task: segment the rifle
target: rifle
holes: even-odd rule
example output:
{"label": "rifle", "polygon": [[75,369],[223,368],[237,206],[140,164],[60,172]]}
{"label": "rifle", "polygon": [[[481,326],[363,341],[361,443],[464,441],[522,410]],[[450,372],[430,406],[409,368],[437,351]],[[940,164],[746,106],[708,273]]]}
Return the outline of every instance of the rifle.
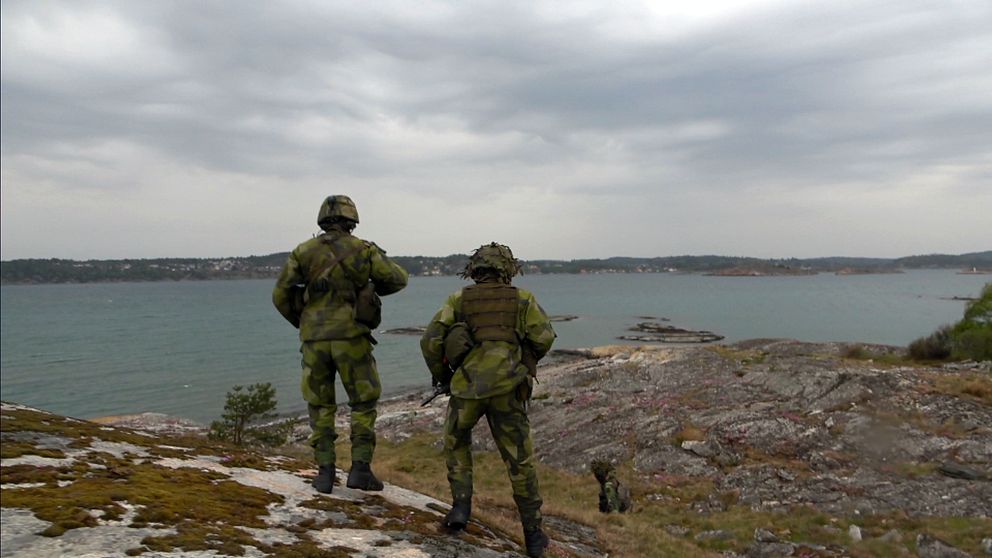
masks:
{"label": "rifle", "polygon": [[442,395],[450,395],[450,384],[441,384],[439,383],[434,385],[432,394],[420,404],[422,407],[430,404],[433,400]]}

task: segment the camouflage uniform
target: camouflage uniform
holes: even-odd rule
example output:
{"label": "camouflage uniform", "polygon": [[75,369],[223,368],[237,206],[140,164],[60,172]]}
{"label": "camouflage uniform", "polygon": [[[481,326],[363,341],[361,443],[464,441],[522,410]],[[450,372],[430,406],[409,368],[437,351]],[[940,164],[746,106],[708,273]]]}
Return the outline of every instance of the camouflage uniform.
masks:
{"label": "camouflage uniform", "polygon": [[[375,432],[376,404],[382,390],[372,351],[373,340],[369,327],[353,319],[356,287],[371,281],[377,294],[385,296],[399,291],[407,285],[408,273],[390,260],[378,246],[351,235],[348,228],[329,224],[319,218],[324,233],[299,245],[291,252],[272,293],[273,303],[282,315],[300,331],[303,374],[301,385],[303,396],[307,403],[312,431],[309,441],[318,465],[333,465],[335,461],[335,414],[337,409],[333,376],[337,372],[346,391],[351,412],[352,461],[371,463],[376,441]],[[305,288],[337,257],[343,257],[326,275],[319,288]],[[345,196],[331,196],[325,202],[320,215],[325,215],[328,202],[344,199],[354,210],[354,204]],[[358,222],[356,210],[353,221]]]}
{"label": "camouflage uniform", "polygon": [[615,467],[606,460],[595,460],[590,464],[590,468],[600,485],[599,502],[599,510],[604,513],[619,512],[628,512],[632,506],[630,493],[626,486],[621,485],[616,475]]}
{"label": "camouflage uniform", "polygon": [[[521,344],[525,344],[535,358],[540,360],[550,349],[556,336],[549,319],[532,294],[524,289],[517,289],[517,309],[514,328],[519,342],[481,341],[469,351],[450,379],[450,397],[444,431],[444,450],[452,496],[456,503],[472,500],[472,470],[471,439],[472,429],[481,417],[485,416],[510,478],[514,498],[526,533],[541,528],[541,500],[536,472],[526,402],[533,380],[524,362]],[[444,344],[446,334],[458,322],[462,321],[463,290],[451,294],[432,319],[421,341],[422,354],[436,384],[445,381],[447,373]],[[476,281],[481,285],[491,282],[507,284],[512,273],[502,279],[494,277]]]}

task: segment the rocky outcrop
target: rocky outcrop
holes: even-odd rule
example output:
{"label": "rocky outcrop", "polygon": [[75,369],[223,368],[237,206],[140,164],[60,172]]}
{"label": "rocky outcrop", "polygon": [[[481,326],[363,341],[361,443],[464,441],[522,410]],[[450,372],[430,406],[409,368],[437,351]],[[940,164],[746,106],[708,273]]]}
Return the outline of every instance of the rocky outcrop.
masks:
{"label": "rocky outcrop", "polygon": [[[989,400],[967,395],[967,373],[841,359],[842,347],[768,339],[715,348],[618,352],[612,356],[547,370],[537,391],[533,420],[542,461],[569,469],[590,461],[575,456],[607,455],[617,460],[632,459],[639,472],[714,477],[719,488],[737,490],[741,501],[761,509],[808,503],[838,512],[859,510],[864,513],[898,509],[913,514],[992,517],[992,484],[984,481],[992,464],[992,407]],[[679,440],[687,429],[699,440]]]}
{"label": "rocky outcrop", "polygon": [[222,556],[347,557],[519,557],[517,544],[476,521],[460,537],[439,530],[439,521],[448,506],[426,496],[387,484],[383,492],[369,493],[336,486],[330,495],[316,493],[310,486],[311,465],[294,459],[220,447],[199,436],[165,438],[147,431],[114,427],[58,416],[18,405],[2,403],[2,428],[2,556],[32,558],[75,556],[123,557],[128,556]]}
{"label": "rocky outcrop", "polygon": [[640,335],[631,335],[627,334],[619,336],[618,339],[646,343],[707,343],[721,340],[725,337],[709,331],[701,330],[688,330],[655,322],[640,322],[629,330],[640,333]]}
{"label": "rocky outcrop", "polygon": [[[910,548],[929,518],[970,518],[987,527],[983,537],[992,535],[992,384],[987,363],[963,363],[945,367],[912,365],[899,360],[895,347],[864,346],[864,351],[879,360],[844,358],[851,348],[839,343],[806,343],[788,340],[769,339],[703,347],[622,346],[557,352],[554,361],[540,368],[530,414],[536,451],[541,463],[582,474],[591,460],[602,457],[628,466],[641,482],[639,498],[713,515],[733,507],[759,514],[787,514],[792,510],[809,510],[858,529],[856,536]],[[413,409],[398,402],[383,416],[384,435],[399,438],[419,429],[439,429],[442,420],[443,402],[428,409]],[[755,556],[849,556],[848,549],[805,540],[784,538],[776,541],[754,540],[746,553]],[[686,502],[672,495],[674,486],[706,486],[706,493]],[[859,518],[908,517],[901,533],[894,518],[885,530],[861,523]],[[494,448],[484,427],[476,430],[478,448]],[[822,528],[824,541],[836,538],[829,523]],[[979,553],[978,539],[963,552]],[[851,533],[847,544],[858,544]]]}
{"label": "rocky outcrop", "polygon": [[[593,479],[586,466],[595,458],[612,461],[634,495],[635,513],[608,520],[614,526],[643,517],[658,519],[649,528],[700,550],[696,556],[978,556],[992,551],[992,379],[987,362],[925,367],[901,361],[896,348],[867,345],[854,352],[846,345],[762,339],[720,346],[616,346],[556,352],[542,363],[529,413],[536,455],[543,464]],[[406,556],[516,556],[517,544],[480,524],[461,539],[436,530],[446,504],[391,486],[377,496],[336,487],[333,496],[318,495],[308,485],[309,462],[219,449],[197,436],[160,437],[146,432],[77,421],[5,404],[3,410],[3,556],[36,556],[96,552],[92,537],[114,537],[117,554],[100,549],[100,556],[247,555]],[[424,391],[381,402],[377,430],[383,439],[396,442],[439,439],[445,411],[444,398],[420,408]],[[594,528],[547,515],[561,556],[601,556]],[[485,425],[480,423],[473,443],[476,450],[495,449]],[[347,415],[343,409],[337,426],[346,439]],[[561,505],[550,491],[545,497],[550,508]]]}

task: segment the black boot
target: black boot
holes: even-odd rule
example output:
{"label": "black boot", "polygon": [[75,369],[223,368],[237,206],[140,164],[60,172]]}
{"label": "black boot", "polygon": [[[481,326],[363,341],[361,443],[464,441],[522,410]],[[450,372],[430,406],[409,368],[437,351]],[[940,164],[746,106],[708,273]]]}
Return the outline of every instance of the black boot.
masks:
{"label": "black boot", "polygon": [[327,494],[332,493],[335,476],[335,469],[334,465],[319,465],[318,474],[312,481],[312,485],[318,492]]}
{"label": "black boot", "polygon": [[461,530],[465,528],[469,520],[471,513],[471,499],[467,500],[456,500],[453,504],[451,509],[445,517],[443,523],[445,527],[454,530]]}
{"label": "black boot", "polygon": [[357,461],[353,461],[346,484],[348,488],[352,488],[370,491],[382,491],[384,486],[383,483],[376,478],[372,472],[369,463]]}
{"label": "black boot", "polygon": [[524,529],[524,539],[527,556],[531,558],[540,558],[544,556],[544,551],[549,543],[549,539],[539,527],[531,530]]}

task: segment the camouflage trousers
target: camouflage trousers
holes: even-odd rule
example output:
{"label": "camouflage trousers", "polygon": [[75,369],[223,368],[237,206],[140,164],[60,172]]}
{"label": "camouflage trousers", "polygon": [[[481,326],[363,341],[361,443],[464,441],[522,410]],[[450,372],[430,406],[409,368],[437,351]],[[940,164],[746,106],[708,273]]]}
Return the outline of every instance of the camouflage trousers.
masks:
{"label": "camouflage trousers", "polygon": [[339,376],[348,396],[348,403],[351,409],[351,460],[371,463],[376,443],[374,427],[377,415],[376,404],[381,392],[381,385],[372,351],[372,345],[365,336],[351,339],[314,341],[304,342],[301,347],[303,372],[301,386],[303,397],[308,404],[309,420],[312,431],[309,442],[313,448],[315,460],[319,465],[332,465],[336,461],[334,444],[338,436],[335,430],[335,416],[337,409],[335,394],[335,371]]}
{"label": "camouflage trousers", "polygon": [[530,427],[525,406],[515,391],[486,399],[466,399],[450,396],[444,431],[444,449],[451,493],[454,501],[471,499],[473,490],[473,461],[471,451],[473,428],[482,416],[486,417],[492,435],[508,473],[515,501],[524,527],[528,529],[540,527],[542,501],[535,467]]}
{"label": "camouflage trousers", "polygon": [[599,510],[604,513],[617,512],[621,512],[621,500],[619,490],[619,482],[614,478],[610,478],[601,484],[599,498]]}

